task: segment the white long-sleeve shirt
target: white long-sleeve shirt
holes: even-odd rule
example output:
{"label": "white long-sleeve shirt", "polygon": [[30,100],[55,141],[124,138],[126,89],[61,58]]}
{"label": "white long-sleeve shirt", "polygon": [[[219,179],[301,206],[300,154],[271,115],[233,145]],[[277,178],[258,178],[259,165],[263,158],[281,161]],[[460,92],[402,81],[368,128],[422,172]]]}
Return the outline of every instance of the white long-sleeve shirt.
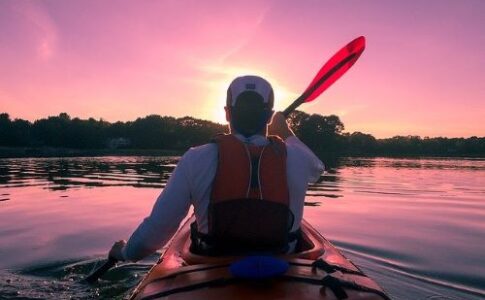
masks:
{"label": "white long-sleeve shirt", "polygon": [[[197,147],[191,148],[181,158],[162,192],[156,201],[150,215],[135,230],[122,252],[125,260],[136,261],[148,256],[166,244],[178,228],[180,223],[187,214],[191,205],[193,205],[199,232],[208,233],[208,208],[210,200],[212,183],[215,178],[218,160],[218,148],[214,142]],[[287,178],[289,190],[290,208],[295,217],[292,231],[299,228],[302,219],[305,195],[309,183],[314,182],[319,178],[324,168],[323,163],[315,156],[311,150],[296,137],[292,136],[285,140],[287,151]],[[259,146],[269,143],[266,137],[257,135],[246,138],[240,135],[235,135],[242,141]]]}

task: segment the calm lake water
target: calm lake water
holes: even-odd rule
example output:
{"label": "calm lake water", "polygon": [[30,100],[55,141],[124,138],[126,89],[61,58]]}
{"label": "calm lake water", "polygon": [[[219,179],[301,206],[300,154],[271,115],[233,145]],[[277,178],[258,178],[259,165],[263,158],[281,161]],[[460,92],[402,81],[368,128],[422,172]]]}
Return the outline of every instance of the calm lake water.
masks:
{"label": "calm lake water", "polygon": [[[346,158],[322,175],[320,182],[312,186],[308,193],[305,217],[352,260],[387,290],[393,299],[485,299],[485,159],[418,159]],[[108,273],[104,280],[94,287],[83,284],[79,281],[101,263],[113,241],[128,237],[143,217],[147,215],[177,162],[177,157],[102,157],[98,158],[0,159],[0,299],[123,299],[158,258],[156,254],[136,264],[122,264]]]}

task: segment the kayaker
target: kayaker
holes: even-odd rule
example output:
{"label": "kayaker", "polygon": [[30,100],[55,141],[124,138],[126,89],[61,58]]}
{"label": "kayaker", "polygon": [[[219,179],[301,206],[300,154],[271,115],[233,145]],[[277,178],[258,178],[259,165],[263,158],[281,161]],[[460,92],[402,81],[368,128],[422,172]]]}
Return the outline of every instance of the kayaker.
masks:
{"label": "kayaker", "polygon": [[193,250],[203,254],[216,255],[242,248],[265,251],[271,250],[291,252],[295,245],[303,213],[304,201],[308,183],[317,181],[324,168],[323,163],[292,132],[282,113],[273,111],[274,95],[271,85],[263,78],[256,76],[243,76],[235,79],[228,88],[225,111],[231,134],[216,136],[212,142],[189,150],[181,158],[162,192],[156,201],[150,215],[146,217],[134,232],[127,243],[123,240],[116,242],[108,255],[119,260],[137,261],[151,254],[165,245],[175,232],[192,205],[196,219],[192,227]]}

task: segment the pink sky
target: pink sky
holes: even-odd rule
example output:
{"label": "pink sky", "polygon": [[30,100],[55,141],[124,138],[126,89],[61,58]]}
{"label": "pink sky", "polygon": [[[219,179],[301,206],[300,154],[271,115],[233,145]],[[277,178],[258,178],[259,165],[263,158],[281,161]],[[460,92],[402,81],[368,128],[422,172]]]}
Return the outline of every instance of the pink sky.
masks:
{"label": "pink sky", "polygon": [[367,49],[353,68],[314,102],[300,107],[308,113],[337,114],[343,121],[348,132],[361,131],[380,137],[399,135],[444,136],[485,136],[485,1],[476,0],[384,1],[293,1],[182,1],[21,1],[5,0],[0,2],[0,112],[8,112],[13,118],[36,119],[65,112],[73,116],[102,118],[109,121],[130,120],[150,114],[170,115],[178,117],[187,115],[222,122],[225,92],[228,84],[236,76],[250,73],[265,76],[274,86],[276,97],[276,108],[282,110],[303,91],[326,60],[345,44],[357,36],[364,35],[367,39]]}

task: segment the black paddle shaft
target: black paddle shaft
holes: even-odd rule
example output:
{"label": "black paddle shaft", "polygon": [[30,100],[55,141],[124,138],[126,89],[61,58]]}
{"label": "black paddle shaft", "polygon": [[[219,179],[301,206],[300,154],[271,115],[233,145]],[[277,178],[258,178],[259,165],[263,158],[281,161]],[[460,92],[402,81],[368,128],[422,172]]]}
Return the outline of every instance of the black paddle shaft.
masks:
{"label": "black paddle shaft", "polygon": [[90,284],[94,283],[110,269],[119,261],[115,258],[109,257],[107,261],[99,268],[85,278],[85,281]]}

